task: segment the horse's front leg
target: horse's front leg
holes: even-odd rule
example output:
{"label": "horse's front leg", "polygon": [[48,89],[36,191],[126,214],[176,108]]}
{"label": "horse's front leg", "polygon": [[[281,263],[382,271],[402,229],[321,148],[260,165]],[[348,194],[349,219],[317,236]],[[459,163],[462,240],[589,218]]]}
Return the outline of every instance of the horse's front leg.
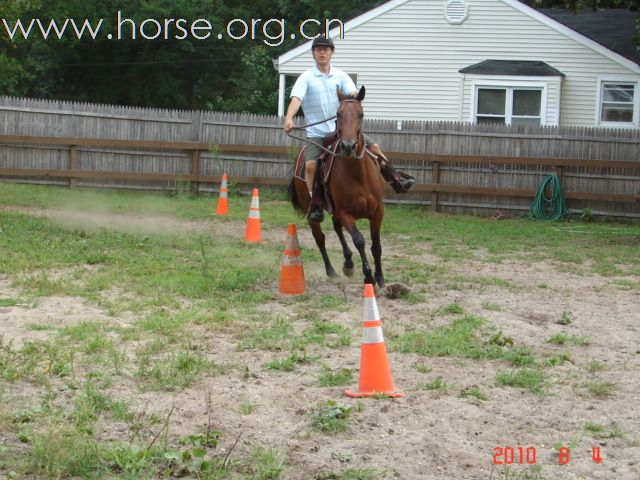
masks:
{"label": "horse's front leg", "polygon": [[365,283],[369,283],[375,286],[375,280],[373,276],[372,271],[367,258],[365,247],[365,241],[364,237],[355,225],[355,220],[347,221],[342,220],[341,222],[350,234],[354,245],[360,254]]}
{"label": "horse's front leg", "polygon": [[382,213],[370,221],[370,232],[372,244],[371,251],[374,260],[375,268],[375,277],[377,285],[381,288],[385,287],[385,283],[381,263],[382,250],[380,238],[380,232],[382,221]]}
{"label": "horse's front leg", "polygon": [[314,238],[322,256],[324,262],[325,268],[326,273],[328,277],[333,278],[338,277],[338,275],[334,269],[331,263],[326,250],[325,241],[325,236],[323,232],[319,223],[315,223],[309,222],[312,232]]}
{"label": "horse's front leg", "polygon": [[333,219],[333,223],[334,229],[339,239],[340,243],[342,247],[343,253],[345,260],[343,266],[343,274],[349,277],[353,276],[354,262],[353,264],[352,258],[353,254],[349,248],[344,236],[343,227],[340,221],[334,216]]}

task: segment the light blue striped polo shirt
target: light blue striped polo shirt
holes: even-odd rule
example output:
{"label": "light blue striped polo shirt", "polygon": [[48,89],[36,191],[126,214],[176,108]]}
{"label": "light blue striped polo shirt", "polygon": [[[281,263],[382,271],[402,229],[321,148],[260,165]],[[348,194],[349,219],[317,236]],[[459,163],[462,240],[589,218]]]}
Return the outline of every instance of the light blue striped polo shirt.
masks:
{"label": "light blue striped polo shirt", "polygon": [[[337,68],[331,67],[329,72],[326,76],[315,65],[300,75],[292,88],[290,97],[298,97],[301,101],[306,123],[311,124],[335,116],[339,103],[336,91],[339,87],[346,96],[356,93],[356,88],[351,78],[344,72]],[[335,120],[330,121],[306,128],[308,137],[322,137],[335,131]]]}

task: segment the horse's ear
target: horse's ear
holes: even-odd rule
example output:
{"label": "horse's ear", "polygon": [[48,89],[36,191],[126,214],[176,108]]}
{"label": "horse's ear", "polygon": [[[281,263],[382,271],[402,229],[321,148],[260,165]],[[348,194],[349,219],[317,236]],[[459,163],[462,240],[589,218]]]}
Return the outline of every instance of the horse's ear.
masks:
{"label": "horse's ear", "polygon": [[361,102],[365,97],[365,86],[363,85],[360,89],[356,97],[357,100]]}
{"label": "horse's ear", "polygon": [[342,102],[346,97],[343,93],[341,89],[338,87],[336,87],[338,99],[339,99],[339,102]]}

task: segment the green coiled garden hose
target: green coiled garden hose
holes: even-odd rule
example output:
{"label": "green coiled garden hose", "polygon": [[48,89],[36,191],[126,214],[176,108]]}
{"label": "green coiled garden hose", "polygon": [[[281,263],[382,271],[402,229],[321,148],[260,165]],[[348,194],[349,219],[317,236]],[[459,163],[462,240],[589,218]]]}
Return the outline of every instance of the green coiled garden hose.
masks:
{"label": "green coiled garden hose", "polygon": [[[529,210],[529,217],[535,219],[557,221],[570,214],[566,206],[566,202],[562,186],[559,179],[556,174],[551,174],[546,177],[540,185]],[[550,186],[551,195],[549,199],[545,194],[545,190]]]}

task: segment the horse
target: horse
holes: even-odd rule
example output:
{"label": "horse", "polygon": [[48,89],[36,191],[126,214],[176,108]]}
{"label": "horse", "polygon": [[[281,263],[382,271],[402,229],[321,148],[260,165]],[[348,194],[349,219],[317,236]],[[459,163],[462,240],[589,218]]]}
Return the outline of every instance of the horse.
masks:
{"label": "horse", "polygon": [[[343,228],[349,233],[361,259],[364,282],[381,288],[385,286],[381,262],[382,251],[380,239],[380,231],[384,215],[383,199],[384,195],[384,183],[379,164],[373,155],[367,150],[362,130],[364,115],[362,104],[366,92],[363,85],[355,98],[345,96],[338,90],[339,105],[336,116],[337,143],[335,156],[328,181],[324,185],[333,200],[333,212],[331,212],[333,227],[340,241],[344,256],[343,273],[350,278],[353,274],[354,264],[352,260],[352,253],[345,239]],[[308,188],[304,180],[294,175],[289,185],[289,198],[294,208],[303,215],[307,213],[310,201]],[[331,263],[325,247],[325,236],[319,223],[309,222],[313,236],[322,256],[327,276],[333,278],[338,276]],[[365,238],[357,228],[355,222],[360,219],[368,219],[370,224],[371,250],[375,267],[374,273],[368,261],[365,249]],[[324,209],[328,206],[324,201]]]}

